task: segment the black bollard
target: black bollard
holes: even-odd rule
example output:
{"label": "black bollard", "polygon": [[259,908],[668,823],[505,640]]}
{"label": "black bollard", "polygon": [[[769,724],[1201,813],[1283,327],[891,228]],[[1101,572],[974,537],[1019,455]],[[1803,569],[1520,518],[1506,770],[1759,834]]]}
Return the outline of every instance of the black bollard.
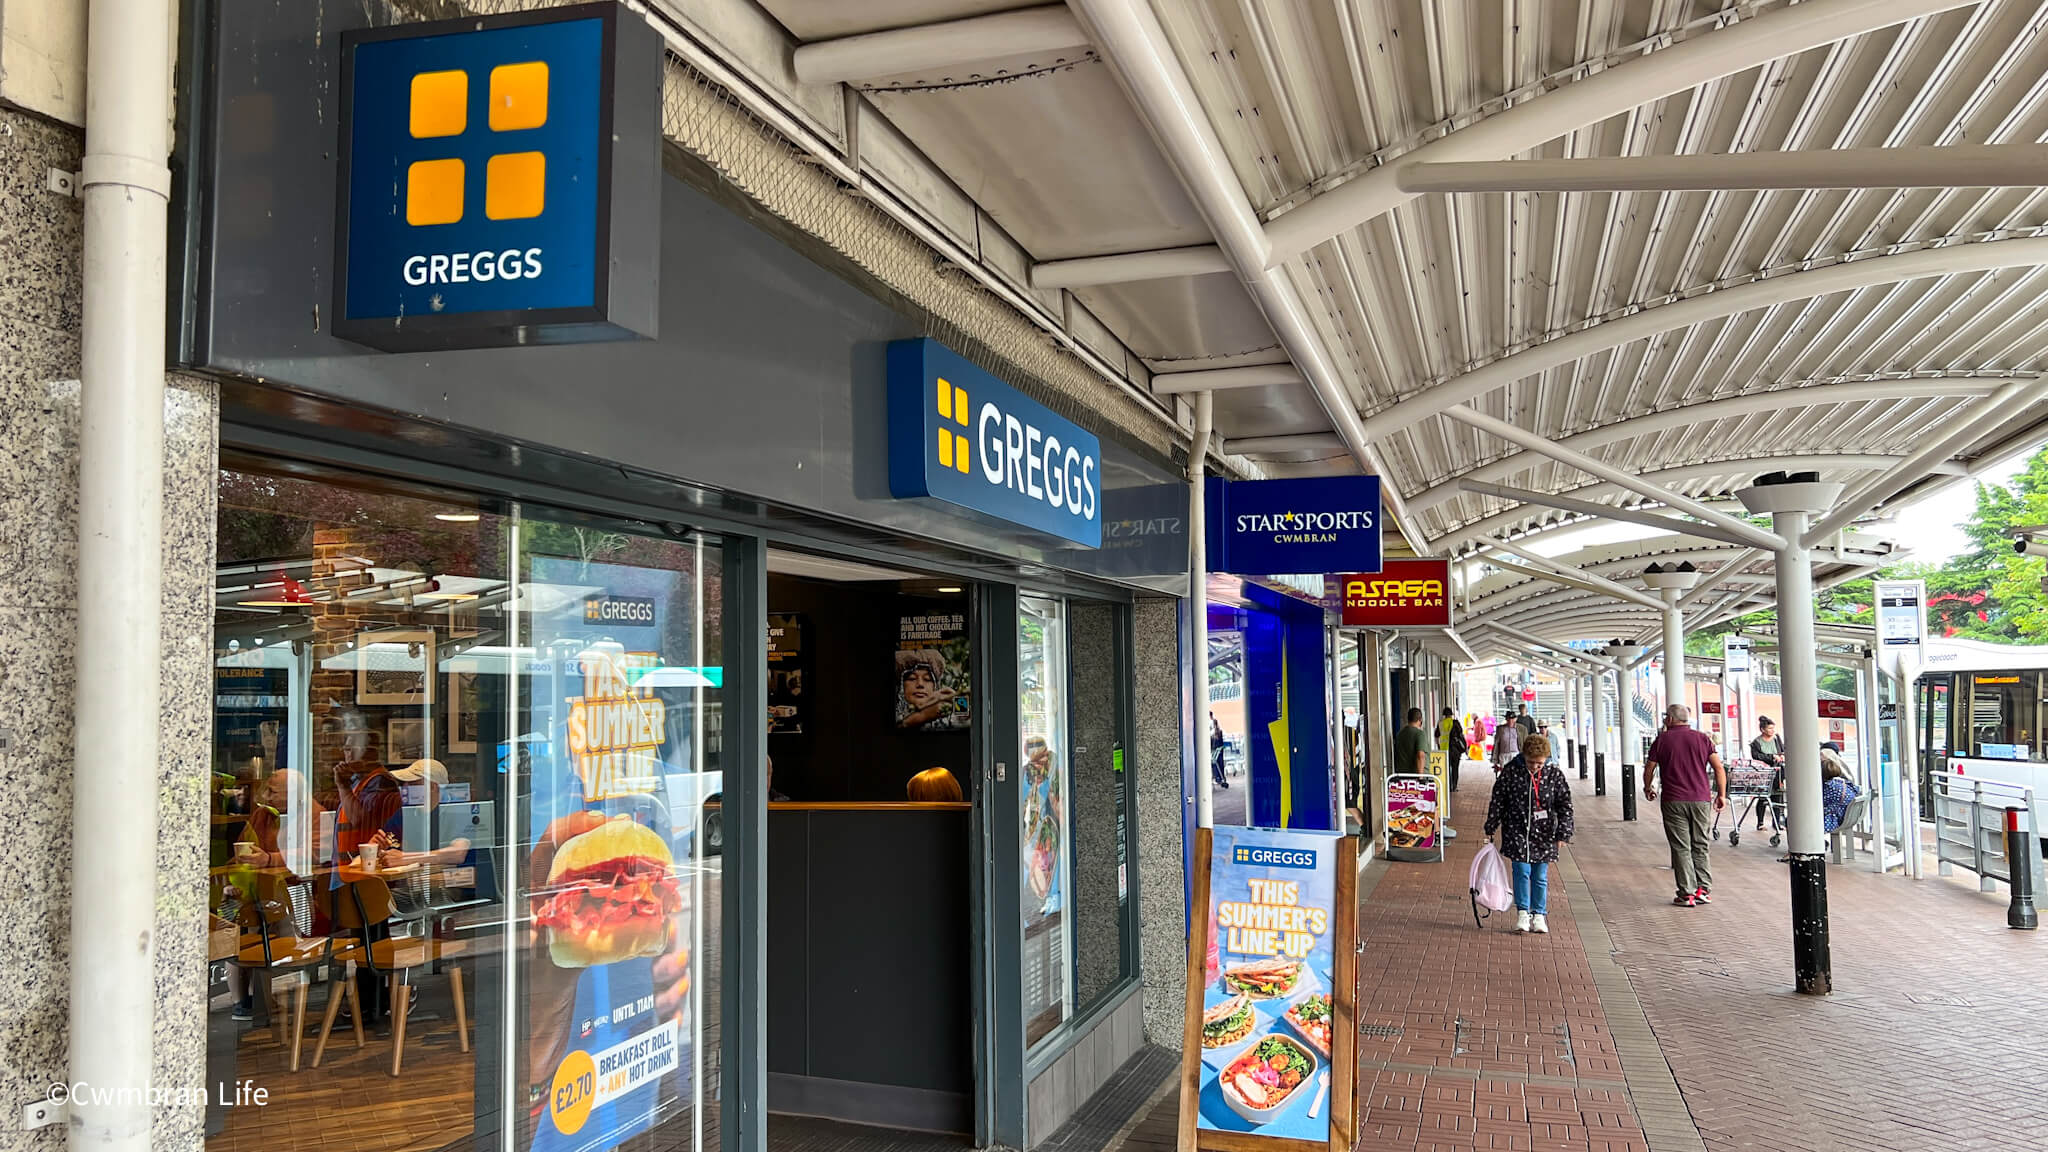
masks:
{"label": "black bollard", "polygon": [[1796,990],[1803,994],[1826,995],[1832,992],[1831,960],[1827,906],[1825,854],[1793,854],[1790,860],[1791,906],[1793,925]]}
{"label": "black bollard", "polygon": [[1622,768],[1622,805],[1624,822],[1637,820],[1635,777],[1637,768],[1631,764],[1624,764]]}
{"label": "black bollard", "polygon": [[1595,752],[1593,756],[1594,768],[1595,796],[1602,796],[1606,795],[1606,764],[1604,752]]}
{"label": "black bollard", "polygon": [[1578,778],[1584,780],[1588,778],[1588,768],[1589,748],[1582,741],[1577,748],[1577,764]]}
{"label": "black bollard", "polygon": [[2023,807],[2012,806],[2005,810],[2005,846],[2012,899],[2008,911],[2008,925],[2010,929],[2033,930],[2038,928],[2038,917],[2033,894],[2032,857],[2029,841],[2033,834],[2022,826]]}

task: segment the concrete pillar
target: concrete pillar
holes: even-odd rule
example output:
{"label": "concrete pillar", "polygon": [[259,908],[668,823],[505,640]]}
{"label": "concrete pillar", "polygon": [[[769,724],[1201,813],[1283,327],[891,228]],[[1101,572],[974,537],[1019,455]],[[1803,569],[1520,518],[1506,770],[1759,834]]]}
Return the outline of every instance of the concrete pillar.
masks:
{"label": "concrete pillar", "polygon": [[1813,590],[1810,552],[1802,542],[1814,515],[1831,508],[1840,497],[1841,485],[1819,483],[1816,476],[1805,474],[1788,482],[1756,485],[1737,494],[1749,511],[1771,513],[1775,531],[1787,541],[1776,557],[1777,616],[1785,749],[1786,795],[1796,990],[1808,994],[1826,994],[1832,990],[1822,815]]}

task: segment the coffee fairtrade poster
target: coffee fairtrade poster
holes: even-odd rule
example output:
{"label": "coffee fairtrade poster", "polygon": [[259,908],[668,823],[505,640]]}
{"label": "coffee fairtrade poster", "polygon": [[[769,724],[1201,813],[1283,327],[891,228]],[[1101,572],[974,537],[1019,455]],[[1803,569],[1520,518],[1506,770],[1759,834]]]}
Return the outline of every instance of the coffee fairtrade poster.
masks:
{"label": "coffee fairtrade poster", "polygon": [[1341,920],[1336,907],[1337,868],[1347,866],[1340,836],[1333,833],[1217,828],[1210,865],[1210,953],[1203,992],[1198,1129],[1328,1143],[1333,1110],[1331,1053],[1336,1015],[1335,940]]}

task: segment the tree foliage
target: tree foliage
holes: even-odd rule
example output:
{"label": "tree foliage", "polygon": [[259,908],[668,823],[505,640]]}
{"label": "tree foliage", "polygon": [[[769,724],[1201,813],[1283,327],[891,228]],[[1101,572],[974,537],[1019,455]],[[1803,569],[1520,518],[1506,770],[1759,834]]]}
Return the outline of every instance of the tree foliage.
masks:
{"label": "tree foliage", "polygon": [[[2034,454],[2009,485],[1976,483],[1973,513],[1960,526],[1971,547],[1942,563],[1906,562],[1884,569],[1879,578],[1925,580],[1930,634],[2011,643],[2048,643],[2048,594],[2042,587],[2048,572],[2048,559],[2016,555],[2012,543],[2016,529],[2048,525],[2048,445]],[[1874,622],[1873,578],[1861,578],[1820,592],[1815,600],[1817,622],[1869,624]],[[1775,627],[1775,612],[1764,611],[1690,634],[1685,644],[1689,655],[1719,656],[1724,633]]]}

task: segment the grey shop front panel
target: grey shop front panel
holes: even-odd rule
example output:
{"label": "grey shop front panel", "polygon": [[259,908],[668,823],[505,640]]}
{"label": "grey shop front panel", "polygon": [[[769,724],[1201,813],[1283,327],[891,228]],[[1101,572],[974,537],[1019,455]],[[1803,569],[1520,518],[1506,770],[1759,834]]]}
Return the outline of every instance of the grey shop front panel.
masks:
{"label": "grey shop front panel", "polygon": [[[192,97],[195,119],[181,132],[188,292],[177,322],[194,366],[425,421],[456,439],[468,434],[547,449],[701,487],[720,500],[757,501],[1051,568],[1157,586],[1172,572],[1133,571],[1128,554],[1091,552],[932,503],[891,499],[888,489],[886,345],[927,333],[917,319],[897,311],[671,174],[662,178],[659,340],[403,354],[381,353],[340,340],[329,331],[335,190],[334,111],[324,93],[335,72],[338,33],[365,24],[365,8],[387,22],[386,5],[271,6],[222,3],[208,24],[211,85]],[[1152,504],[1181,483],[1163,462],[1112,438],[1083,412],[1067,413],[1104,437],[1104,523],[1115,521],[1124,498],[1144,493]],[[1141,567],[1185,570],[1183,544],[1167,543]],[[392,446],[401,454],[435,455],[433,434]],[[292,405],[279,401],[269,416],[289,424]]]}

